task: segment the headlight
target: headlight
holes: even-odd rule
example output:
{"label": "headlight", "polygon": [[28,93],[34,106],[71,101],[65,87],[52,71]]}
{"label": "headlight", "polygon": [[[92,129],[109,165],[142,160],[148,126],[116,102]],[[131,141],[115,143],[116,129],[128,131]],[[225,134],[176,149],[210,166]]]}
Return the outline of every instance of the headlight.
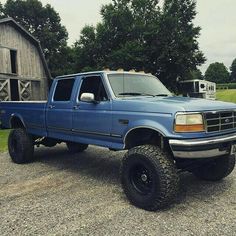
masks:
{"label": "headlight", "polygon": [[175,132],[200,132],[205,131],[202,114],[198,114],[200,113],[196,114],[178,114],[176,115],[175,124],[174,128]]}

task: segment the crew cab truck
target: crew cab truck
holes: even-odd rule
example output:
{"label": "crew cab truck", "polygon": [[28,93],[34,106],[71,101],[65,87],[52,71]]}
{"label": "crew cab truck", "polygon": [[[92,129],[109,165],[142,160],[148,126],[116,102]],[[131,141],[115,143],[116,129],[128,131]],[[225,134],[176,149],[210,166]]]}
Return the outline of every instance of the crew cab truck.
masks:
{"label": "crew cab truck", "polygon": [[217,181],[227,176],[233,171],[235,164],[236,140],[236,104],[195,98],[174,97],[163,84],[155,77],[144,73],[102,71],[98,72],[82,73],[58,77],[53,81],[47,102],[0,102],[0,118],[3,128],[11,128],[8,143],[9,153],[13,162],[22,164],[33,160],[34,146],[44,145],[50,147],[62,142],[66,143],[70,152],[83,152],[90,144],[105,147],[111,150],[128,150],[122,161],[121,168],[121,181],[124,191],[131,203],[146,210],[156,210],[167,206],[174,200],[179,188],[179,174],[182,170],[191,172],[200,179],[212,181]]}

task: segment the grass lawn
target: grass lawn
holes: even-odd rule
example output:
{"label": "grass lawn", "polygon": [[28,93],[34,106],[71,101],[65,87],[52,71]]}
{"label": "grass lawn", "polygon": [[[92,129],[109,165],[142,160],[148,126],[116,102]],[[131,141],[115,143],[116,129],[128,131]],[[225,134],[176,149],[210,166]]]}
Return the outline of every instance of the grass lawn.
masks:
{"label": "grass lawn", "polygon": [[216,96],[217,100],[229,102],[233,102],[236,103],[236,89],[229,89],[227,90],[217,90],[217,92]]}
{"label": "grass lawn", "polygon": [[10,130],[0,130],[0,152],[8,151],[7,150],[7,142],[9,131]]}

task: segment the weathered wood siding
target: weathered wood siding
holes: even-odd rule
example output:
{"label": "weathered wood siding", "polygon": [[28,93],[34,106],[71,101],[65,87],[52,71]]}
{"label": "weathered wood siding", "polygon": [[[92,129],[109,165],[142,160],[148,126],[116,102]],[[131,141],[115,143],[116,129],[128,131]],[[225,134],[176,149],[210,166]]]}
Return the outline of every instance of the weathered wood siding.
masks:
{"label": "weathered wood siding", "polygon": [[[31,100],[38,100],[45,99],[47,95],[47,78],[43,64],[37,47],[23,34],[12,26],[6,23],[7,24],[0,24],[0,79],[15,79],[32,81],[32,93]],[[17,73],[12,75],[11,71],[11,60],[9,54],[10,49],[16,50],[16,61]]]}

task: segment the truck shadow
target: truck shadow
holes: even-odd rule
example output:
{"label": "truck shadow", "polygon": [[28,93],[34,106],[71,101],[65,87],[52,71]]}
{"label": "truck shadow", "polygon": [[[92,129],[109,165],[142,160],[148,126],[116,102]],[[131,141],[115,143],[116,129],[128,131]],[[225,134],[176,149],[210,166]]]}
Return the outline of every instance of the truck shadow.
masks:
{"label": "truck shadow", "polygon": [[[92,146],[82,153],[74,154],[68,153],[65,145],[61,145],[55,148],[42,148],[36,149],[35,156],[35,161],[48,165],[57,170],[65,170],[74,174],[86,177],[91,178],[97,181],[101,181],[105,184],[117,185],[121,189],[120,182],[119,172],[121,161],[125,152],[114,152],[107,149],[94,147]],[[233,186],[233,178],[229,177],[221,181],[215,182],[211,182],[198,180],[195,176],[190,173],[180,173],[180,189],[176,200],[176,204],[181,204],[198,200],[206,202],[211,202],[213,198],[217,198]]]}
{"label": "truck shadow", "polygon": [[35,161],[46,164],[55,168],[59,170],[65,170],[73,173],[74,174],[82,175],[91,177],[97,180],[105,181],[107,183],[115,184],[120,185],[119,175],[119,171],[122,158],[124,154],[120,152],[114,152],[107,149],[94,147],[90,147],[85,151],[81,153],[72,154],[68,152],[66,146],[61,145],[54,148],[42,148],[36,149],[35,156]]}

